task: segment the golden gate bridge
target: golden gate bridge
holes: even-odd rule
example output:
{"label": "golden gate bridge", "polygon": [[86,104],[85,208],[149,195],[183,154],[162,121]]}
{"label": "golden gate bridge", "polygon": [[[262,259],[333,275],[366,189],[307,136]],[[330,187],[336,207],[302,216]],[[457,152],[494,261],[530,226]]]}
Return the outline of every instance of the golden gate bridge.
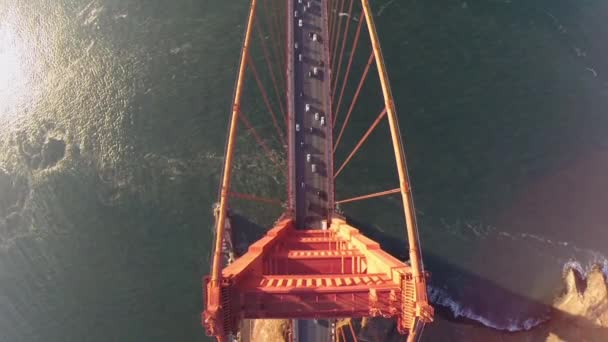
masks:
{"label": "golden gate bridge", "polygon": [[[290,339],[296,341],[357,341],[357,336],[351,324],[336,330],[310,323],[312,319],[380,317],[396,319],[397,329],[409,341],[417,341],[425,324],[433,320],[433,308],[429,305],[414,208],[406,162],[395,106],[374,20],[368,0],[251,0],[233,97],[217,206],[211,272],[203,283],[205,302],[202,323],[208,334],[223,342],[237,335],[244,319],[266,319],[281,318],[290,320]],[[387,120],[397,175],[395,188],[343,199],[336,197],[334,182],[383,120]],[[403,262],[383,251],[378,243],[366,237],[336,210],[339,204],[399,193],[401,199],[409,257],[408,262]],[[279,199],[232,190],[232,180],[239,124],[286,181],[285,199]],[[264,211],[265,206],[280,206],[284,211],[263,237],[249,246],[247,252],[226,263],[222,251],[233,230],[239,230],[227,218],[230,199],[258,202],[257,210]],[[383,101],[369,118],[375,118],[344,160],[334,165],[334,157],[361,96],[364,83],[375,68]],[[249,119],[252,108],[243,104],[244,94],[250,84],[256,87],[267,115],[264,121],[276,135],[272,136]],[[369,42],[368,56],[362,70],[353,70],[356,57],[365,46],[360,41]],[[348,82],[357,71],[360,75],[349,104],[346,99]],[[247,83],[247,76],[253,76],[253,83]]]}

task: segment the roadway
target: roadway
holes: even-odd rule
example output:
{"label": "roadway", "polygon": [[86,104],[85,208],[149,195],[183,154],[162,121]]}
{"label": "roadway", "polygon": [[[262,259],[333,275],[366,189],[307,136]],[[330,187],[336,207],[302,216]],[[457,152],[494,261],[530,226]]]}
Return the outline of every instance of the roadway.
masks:
{"label": "roadway", "polygon": [[[293,72],[293,119],[295,134],[295,150],[293,156],[295,160],[295,207],[296,225],[298,229],[322,229],[322,221],[329,218],[333,204],[333,170],[331,125],[331,111],[328,36],[328,17],[326,0],[292,0],[293,11],[289,14],[293,43],[290,61]],[[331,341],[331,324],[319,324],[312,320],[294,320],[294,337],[296,341]]]}
{"label": "roadway", "polygon": [[[328,218],[329,194],[332,182],[330,169],[331,161],[330,133],[328,127],[330,108],[330,92],[327,54],[325,50],[327,42],[324,20],[325,11],[323,1],[317,0],[306,1],[292,0],[295,4],[292,16],[294,28],[294,51],[293,55],[294,87],[294,114],[296,127],[295,140],[296,220],[298,229],[321,229],[321,221]],[[316,39],[311,38],[316,34]]]}

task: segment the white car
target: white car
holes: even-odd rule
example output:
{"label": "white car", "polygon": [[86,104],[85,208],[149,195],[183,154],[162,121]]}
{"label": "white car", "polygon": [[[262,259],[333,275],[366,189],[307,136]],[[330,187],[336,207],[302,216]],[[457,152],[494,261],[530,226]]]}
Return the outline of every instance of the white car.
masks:
{"label": "white car", "polygon": [[311,169],[312,173],[316,173],[317,170],[316,165],[317,164],[311,164]]}
{"label": "white car", "polygon": [[298,11],[296,11],[298,10],[294,11],[294,18],[298,18]]}
{"label": "white car", "polygon": [[298,47],[298,43],[296,41],[294,44],[294,47],[297,51]]}
{"label": "white car", "polygon": [[321,117],[320,122],[321,126],[325,126],[325,117]]}
{"label": "white car", "polygon": [[313,67],[313,75],[316,75],[314,76],[318,75],[318,73],[319,71],[317,67]]}
{"label": "white car", "polygon": [[299,54],[298,57],[299,62],[302,62],[303,59],[302,54]]}
{"label": "white car", "polygon": [[302,19],[299,19],[298,22],[298,26],[301,27],[303,26],[303,22]]}
{"label": "white car", "polygon": [[309,162],[311,161],[311,154],[307,154],[306,157],[306,161]]}
{"label": "white car", "polygon": [[300,130],[300,125],[298,124],[295,125],[296,132],[299,132]]}
{"label": "white car", "polygon": [[318,40],[318,36],[315,32],[312,36],[312,40],[315,42],[319,41]]}
{"label": "white car", "polygon": [[314,119],[318,121],[320,119],[320,115],[317,111],[314,115]]}
{"label": "white car", "polygon": [[308,1],[307,3],[307,7],[310,8],[312,4],[311,5],[311,1]]}
{"label": "white car", "polygon": [[308,112],[310,111],[310,104],[305,104],[305,111]]}

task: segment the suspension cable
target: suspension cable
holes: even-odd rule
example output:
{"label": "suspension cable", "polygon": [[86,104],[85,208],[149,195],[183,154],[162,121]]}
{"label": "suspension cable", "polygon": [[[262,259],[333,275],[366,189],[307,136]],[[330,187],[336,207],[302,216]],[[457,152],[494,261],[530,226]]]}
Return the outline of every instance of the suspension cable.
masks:
{"label": "suspension cable", "polygon": [[350,320],[348,324],[351,334],[354,340],[354,342],[358,342],[357,335],[356,335],[352,324],[352,320]]}
{"label": "suspension cable", "polygon": [[334,176],[334,180],[338,176],[351,159],[366,140],[379,123],[382,118],[386,115],[386,108],[384,108],[360,140],[345,160],[336,172]]}
{"label": "suspension cable", "polygon": [[270,58],[264,37],[261,28],[256,20],[256,26],[258,33],[259,39],[261,42],[264,58],[272,80],[273,86],[275,92],[282,116],[287,120],[285,111],[283,105],[282,98],[275,75],[274,71],[271,65]]}
{"label": "suspension cable", "polygon": [[330,43],[333,44],[329,47],[332,47],[331,54],[332,55],[331,60],[331,66],[332,74],[336,74],[332,71],[335,70],[334,66],[336,62],[336,60],[338,56],[337,49],[338,51],[338,43],[340,39],[341,26],[342,24],[343,16],[339,14],[343,13],[345,4],[345,0],[341,0],[341,6],[340,11],[338,15],[337,25],[335,29],[334,40]]}
{"label": "suspension cable", "polygon": [[[252,0],[250,6],[244,40],[242,46],[241,55],[239,65],[239,70],[233,97],[231,118],[229,122],[229,131],[225,149],[225,155],[222,173],[218,214],[215,227],[216,235],[213,251],[213,256],[210,286],[215,289],[219,288],[221,267],[221,252],[225,221],[227,209],[227,193],[230,188],[234,147],[241,102],[241,97],[244,84],[244,79],[246,68],[246,62],[249,51],[249,47],[251,40],[251,33],[256,12],[257,0]],[[219,292],[210,297],[206,298],[208,303],[213,303],[219,299]]]}
{"label": "suspension cable", "polygon": [[329,14],[331,22],[329,28],[329,35],[328,46],[331,46],[331,42],[333,41],[333,35],[335,24],[338,18],[337,10],[338,2],[340,0],[333,0],[331,6],[329,10]]}
{"label": "suspension cable", "polygon": [[278,170],[281,170],[285,175],[285,170],[281,166],[279,162],[278,162],[268,146],[264,141],[258,134],[254,127],[251,124],[242,111],[240,111],[239,117],[245,125],[254,138],[258,144],[264,151],[269,159],[274,163]]}
{"label": "suspension cable", "polygon": [[264,102],[271,116],[273,124],[276,130],[282,145],[286,145],[286,142],[284,136],[279,127],[277,121],[276,116],[268,99],[268,96],[264,87],[260,79],[256,68],[252,58],[248,55],[248,64],[254,76],[254,78],[257,84],[261,94]]}
{"label": "suspension cable", "polygon": [[274,25],[274,29],[276,33],[276,40],[278,56],[280,60],[280,66],[283,67],[286,60],[285,56],[285,52],[282,48],[282,32],[280,24],[280,18],[282,17],[281,13],[278,9],[274,10],[275,5],[273,7],[271,1],[271,18]]}
{"label": "suspension cable", "polygon": [[[261,1],[263,10],[265,14],[265,20],[266,26],[268,30],[268,34],[271,41],[272,51],[277,65],[278,65],[281,70],[282,68],[281,58],[277,49],[277,41],[275,35],[275,27],[273,27],[273,21],[269,14],[268,7],[266,4],[269,0]],[[283,77],[283,73],[279,73],[282,75]],[[280,80],[283,81],[285,80]]]}
{"label": "suspension cable", "polygon": [[274,199],[267,198],[254,195],[236,192],[229,192],[228,195],[233,198],[237,198],[252,201],[253,201],[281,206],[283,206],[282,205],[281,201]]}
{"label": "suspension cable", "polygon": [[333,85],[331,94],[331,98],[334,98],[336,88],[338,83],[342,61],[343,56],[346,43],[348,36],[348,32],[350,24],[351,19],[350,18],[352,13],[353,5],[354,0],[350,0],[348,15],[346,18],[346,23],[344,31],[344,37],[343,35],[341,50],[339,58],[337,60],[338,65],[336,69],[335,75],[335,79],[333,79]]}
{"label": "suspension cable", "polygon": [[330,61],[332,66],[337,56],[335,52],[337,45],[338,37],[339,33],[339,29],[341,25],[342,20],[342,16],[339,14],[343,12],[345,0],[340,0],[340,10],[336,15],[338,16],[336,22],[334,26],[332,34],[330,37],[330,54],[331,58]]}
{"label": "suspension cable", "polygon": [[336,150],[343,134],[346,126],[352,113],[352,111],[356,103],[358,98],[364,82],[369,71],[371,65],[374,59],[374,55],[371,51],[368,61],[361,78],[356,91],[352,100],[346,117],[343,123],[339,134],[334,146],[333,152],[335,153]]}
{"label": "suspension cable", "polygon": [[[346,86],[350,73],[352,64],[354,57],[355,51],[357,47],[362,26],[363,22],[365,19],[363,11],[362,11],[359,17],[359,21],[355,35],[353,44],[349,58],[349,62],[348,62],[340,93],[336,107],[334,113],[338,113]],[[335,124],[336,116],[338,115],[334,115],[332,124]],[[333,92],[332,92],[332,99],[334,94]]]}
{"label": "suspension cable", "polygon": [[374,193],[355,197],[347,199],[341,200],[334,202],[337,204],[341,204],[355,201],[368,199],[378,197],[384,196],[392,194],[399,193],[400,192],[400,188],[396,188],[394,189],[388,190]]}

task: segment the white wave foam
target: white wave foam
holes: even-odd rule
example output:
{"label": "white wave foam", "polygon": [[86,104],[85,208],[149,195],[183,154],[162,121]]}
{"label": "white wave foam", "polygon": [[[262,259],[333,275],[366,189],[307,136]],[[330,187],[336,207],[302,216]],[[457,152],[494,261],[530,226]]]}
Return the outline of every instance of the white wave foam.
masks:
{"label": "white wave foam", "polygon": [[444,289],[428,286],[429,298],[432,303],[449,309],[451,311],[455,318],[463,317],[480,323],[490,328],[498,330],[512,332],[529,330],[539,325],[548,320],[548,317],[532,317],[524,319],[522,318],[513,318],[507,319],[508,323],[507,324],[495,322],[493,320],[478,313],[472,308],[468,307],[464,304],[456,301]]}
{"label": "white wave foam", "polygon": [[593,266],[599,265],[604,274],[608,279],[608,259],[599,253],[594,255],[594,258],[591,259],[586,263],[584,265],[579,261],[572,259],[564,263],[563,268],[564,275],[569,269],[573,269],[579,272],[583,277],[587,277],[588,273],[595,267]]}

